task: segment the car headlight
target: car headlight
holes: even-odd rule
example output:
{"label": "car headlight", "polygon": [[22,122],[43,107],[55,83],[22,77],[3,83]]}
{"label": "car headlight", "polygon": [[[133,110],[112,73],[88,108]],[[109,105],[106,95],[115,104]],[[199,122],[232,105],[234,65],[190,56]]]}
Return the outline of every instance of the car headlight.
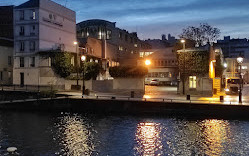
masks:
{"label": "car headlight", "polygon": [[228,92],[230,90],[227,88],[224,90]]}

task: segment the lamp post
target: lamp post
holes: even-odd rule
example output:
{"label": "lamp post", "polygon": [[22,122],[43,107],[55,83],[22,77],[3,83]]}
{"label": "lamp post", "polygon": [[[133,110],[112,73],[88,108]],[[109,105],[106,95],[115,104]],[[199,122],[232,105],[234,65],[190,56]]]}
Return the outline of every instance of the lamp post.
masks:
{"label": "lamp post", "polygon": [[238,57],[237,60],[238,63],[240,68],[240,78],[239,91],[239,103],[242,103],[242,80],[241,69],[241,65],[243,62],[243,58],[242,57]]}
{"label": "lamp post", "polygon": [[77,74],[76,72],[77,76],[77,85],[78,87],[79,75],[78,77],[79,71],[79,62],[78,58],[79,60],[78,55],[79,57],[78,52],[78,42],[74,41],[73,45],[74,43],[76,50],[76,61],[77,67],[76,65],[76,70]]}
{"label": "lamp post", "polygon": [[183,60],[184,58],[183,65],[183,71],[182,76],[183,74],[183,81],[182,79],[183,83],[183,96],[185,93],[185,40],[183,39],[181,39],[181,43],[183,44]]}
{"label": "lamp post", "polygon": [[85,74],[84,70],[85,68],[85,63],[86,57],[87,56],[83,55],[81,56],[81,60],[83,64],[83,73],[82,71],[83,75],[83,79],[81,80],[83,80],[82,93],[82,98],[84,98],[83,95],[84,97],[85,89],[85,78],[84,80]]}
{"label": "lamp post", "polygon": [[[151,66],[151,61],[147,59],[146,61],[145,59],[145,64],[147,68],[150,64]],[[144,79],[144,92],[145,90],[145,77]]]}

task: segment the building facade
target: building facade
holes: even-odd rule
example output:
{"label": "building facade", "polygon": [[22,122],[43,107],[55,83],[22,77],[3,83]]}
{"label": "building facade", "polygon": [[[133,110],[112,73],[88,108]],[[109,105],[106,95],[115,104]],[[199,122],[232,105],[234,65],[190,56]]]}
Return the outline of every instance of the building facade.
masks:
{"label": "building facade", "polygon": [[61,85],[61,79],[56,76],[53,71],[51,67],[51,57],[44,57],[43,53],[48,53],[54,50],[76,53],[76,50],[73,42],[76,41],[76,29],[75,12],[60,5],[52,1],[48,0],[30,0],[14,8],[14,56],[13,83],[19,85]]}
{"label": "building facade", "polygon": [[248,39],[244,38],[245,39],[230,39],[230,36],[226,36],[225,35],[224,40],[217,40],[217,44],[216,42],[215,46],[220,47],[221,47],[222,50],[225,58],[236,58],[240,56],[244,57],[245,58],[249,59],[249,43]]}
{"label": "building facade", "polygon": [[[8,45],[4,44],[4,45],[1,44],[1,40],[0,42],[0,84],[3,85],[11,85],[13,81],[13,47],[13,43]],[[12,42],[14,41],[9,41]]]}
{"label": "building facade", "polygon": [[[178,86],[178,92],[181,94],[187,94],[189,95],[194,94],[198,94],[211,95],[216,92],[220,92],[221,80],[219,77],[218,82],[215,73],[215,69],[216,55],[219,55],[217,50],[217,54],[216,53],[214,47],[209,45],[207,45],[203,47],[193,48],[182,49],[177,51],[178,55],[178,60],[180,76],[180,82]],[[214,93],[214,87],[216,91]],[[217,84],[218,86],[215,85]]]}
{"label": "building facade", "polygon": [[148,67],[148,74],[145,78],[145,84],[150,84],[151,80],[156,79],[158,80],[160,85],[176,85],[177,83],[177,78],[179,74],[178,69],[178,67],[176,53],[173,52],[174,47],[168,47],[170,48],[158,49],[152,49],[148,51],[146,51],[140,52],[140,57],[144,59],[142,59],[142,64],[140,65],[144,65],[144,61],[146,60],[150,60],[151,64]]}
{"label": "building facade", "polygon": [[136,32],[129,33],[129,32],[123,29],[116,27],[116,23],[114,22],[104,21],[106,20],[92,19],[94,20],[89,20],[81,22],[77,24],[77,37],[78,39],[90,37],[101,40],[105,40],[108,43],[113,45],[117,47],[117,50],[115,55],[118,57],[118,61],[123,65],[136,65],[136,60],[139,56],[139,52],[141,48],[146,48],[147,44],[143,44],[139,39]]}

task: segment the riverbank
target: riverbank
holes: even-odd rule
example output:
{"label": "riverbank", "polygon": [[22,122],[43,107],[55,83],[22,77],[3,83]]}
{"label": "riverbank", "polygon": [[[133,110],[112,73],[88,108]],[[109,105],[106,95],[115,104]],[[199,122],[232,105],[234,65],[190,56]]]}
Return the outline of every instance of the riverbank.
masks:
{"label": "riverbank", "polygon": [[219,118],[224,118],[235,119],[240,118],[249,119],[249,106],[245,105],[235,105],[213,104],[190,103],[180,102],[171,102],[163,101],[159,102],[147,101],[125,100],[109,99],[85,99],[60,97],[55,99],[47,98],[39,99],[17,100],[6,102],[0,102],[0,109],[3,110],[31,111],[45,111],[68,112],[85,112],[92,113],[113,114],[144,115],[174,116],[198,117]]}

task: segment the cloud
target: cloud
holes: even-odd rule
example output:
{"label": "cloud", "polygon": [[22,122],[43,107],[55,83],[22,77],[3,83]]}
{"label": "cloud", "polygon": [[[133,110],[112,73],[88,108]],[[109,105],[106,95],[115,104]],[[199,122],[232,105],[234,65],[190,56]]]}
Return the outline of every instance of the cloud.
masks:
{"label": "cloud", "polygon": [[[181,34],[182,28],[191,25],[196,25],[203,22],[206,22],[221,29],[222,34],[229,35],[229,33],[236,36],[236,32],[239,36],[243,35],[243,37],[249,36],[248,31],[247,33],[249,23],[248,20],[249,14],[248,10],[249,6],[249,0],[54,0],[54,1],[71,9],[76,11],[77,15],[77,22],[89,19],[105,19],[113,22],[117,22],[117,26],[123,29],[126,29],[130,31],[134,31],[138,30],[138,34],[143,38],[159,38],[162,33],[171,33],[175,35]],[[27,0],[6,0],[0,1],[0,5],[19,5]]]}

